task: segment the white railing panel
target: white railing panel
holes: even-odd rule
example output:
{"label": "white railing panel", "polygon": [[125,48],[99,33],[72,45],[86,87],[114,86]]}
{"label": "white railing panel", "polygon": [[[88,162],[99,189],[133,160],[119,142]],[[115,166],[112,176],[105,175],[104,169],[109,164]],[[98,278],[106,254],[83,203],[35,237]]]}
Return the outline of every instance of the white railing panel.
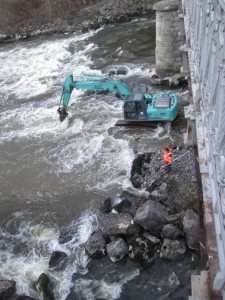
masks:
{"label": "white railing panel", "polygon": [[193,96],[194,107],[199,107],[198,103],[200,93],[202,103],[201,108],[201,114],[203,122],[206,145],[206,149],[208,164],[209,181],[211,186],[212,200],[214,207],[214,218],[216,230],[217,239],[220,268],[215,278],[214,287],[221,289],[221,295],[225,296],[225,274],[224,270],[225,262],[225,0],[182,0],[184,12],[185,29],[187,34],[190,39],[190,44],[189,58],[191,62],[190,69],[192,78],[195,85]]}

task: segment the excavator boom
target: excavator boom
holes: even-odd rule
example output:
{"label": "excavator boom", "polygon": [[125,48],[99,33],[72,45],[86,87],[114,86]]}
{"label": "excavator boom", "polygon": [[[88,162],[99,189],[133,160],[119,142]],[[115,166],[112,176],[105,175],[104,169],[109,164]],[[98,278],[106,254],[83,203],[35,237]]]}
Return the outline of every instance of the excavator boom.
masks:
{"label": "excavator boom", "polygon": [[138,93],[133,93],[133,90],[123,82],[121,81],[105,78],[86,76],[83,75],[79,76],[79,80],[74,80],[72,75],[68,75],[65,80],[63,85],[63,89],[58,110],[60,117],[59,117],[61,122],[68,116],[67,109],[73,89],[82,90],[109,91],[120,95],[124,102],[124,119],[126,123],[138,123],[138,124],[146,122],[173,121],[176,117],[178,113],[178,101],[177,96],[173,93],[146,94],[146,90]]}
{"label": "excavator boom", "polygon": [[65,80],[63,85],[63,89],[60,101],[60,105],[58,111],[60,115],[60,120],[63,121],[66,117],[68,115],[66,110],[68,106],[71,95],[74,88],[78,90],[87,90],[106,91],[110,91],[114,93],[118,93],[123,99],[125,99],[134,92],[133,91],[129,86],[128,86],[124,83],[117,80],[113,80],[102,78],[89,76],[85,76],[83,75],[79,76],[80,80],[78,81],[74,81],[73,79],[73,75],[68,75]]}

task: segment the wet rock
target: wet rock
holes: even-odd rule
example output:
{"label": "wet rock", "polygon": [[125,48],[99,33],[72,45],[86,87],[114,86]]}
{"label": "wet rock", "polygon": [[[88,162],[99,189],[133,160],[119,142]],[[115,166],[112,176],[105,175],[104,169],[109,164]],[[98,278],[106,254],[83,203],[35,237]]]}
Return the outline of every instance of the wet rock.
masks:
{"label": "wet rock", "polygon": [[189,210],[186,211],[183,220],[183,228],[186,240],[187,243],[189,248],[195,250],[199,251],[199,222],[198,215],[193,211],[189,209]]}
{"label": "wet rock", "polygon": [[99,209],[102,213],[106,213],[107,214],[111,212],[112,210],[112,205],[111,198],[107,198],[102,202],[101,203]]}
{"label": "wet rock", "polygon": [[166,182],[166,174],[162,173],[161,170],[161,166],[163,165],[163,161],[162,159],[163,155],[160,151],[158,152],[154,152],[142,154],[139,155],[134,159],[131,172],[131,176],[130,178],[133,185],[137,188],[142,187],[146,188],[146,190],[152,193],[154,198],[154,193],[163,193],[163,186],[161,191],[159,191],[155,192],[154,190],[158,189],[162,184]]}
{"label": "wet rock", "polygon": [[4,300],[5,299],[6,299],[15,294],[16,290],[16,282],[12,280],[0,280],[0,299]]}
{"label": "wet rock", "polygon": [[98,258],[100,258],[104,256],[106,252],[106,240],[101,230],[99,230],[94,232],[93,232],[89,238],[85,243],[85,245],[84,243],[85,249],[89,257],[97,259]]}
{"label": "wet rock", "polygon": [[109,236],[119,236],[119,235],[123,236],[139,234],[142,230],[140,226],[134,223],[132,215],[128,213],[124,213],[120,214],[109,214],[108,217],[109,217],[105,224],[103,228],[103,231],[104,235]]}
{"label": "wet rock", "polygon": [[117,70],[117,75],[125,75],[129,72],[128,71],[127,69],[123,67],[119,67]]}
{"label": "wet rock", "polygon": [[134,237],[127,238],[126,241],[129,247],[129,258],[137,262],[143,263],[147,264],[151,264],[154,260],[154,254],[157,249],[157,244],[153,242],[147,238],[143,236],[132,236]]}
{"label": "wet rock", "polygon": [[143,182],[143,173],[146,167],[147,169],[148,167],[149,162],[150,164],[151,159],[154,154],[152,153],[144,153],[146,154],[141,154],[136,157],[133,162],[131,171],[131,175],[130,179],[134,187],[138,188],[141,187],[141,186]]}
{"label": "wet rock", "polygon": [[113,206],[113,209],[120,213],[125,213],[127,212],[133,215],[135,211],[135,207],[136,203],[137,195],[134,194],[128,191],[123,191],[120,196],[118,201],[118,198],[117,201]]}
{"label": "wet rock", "polygon": [[162,232],[163,237],[174,240],[179,239],[177,238],[181,237],[182,233],[181,229],[177,226],[173,224],[168,224],[163,227]]}
{"label": "wet rock", "polygon": [[127,255],[128,251],[128,247],[125,241],[121,238],[115,238],[106,246],[107,252],[110,258],[113,262],[117,262],[121,260]]}
{"label": "wet rock", "polygon": [[57,269],[55,268],[59,269],[63,267],[63,266],[66,262],[68,258],[67,254],[64,252],[58,251],[54,251],[51,256],[50,259],[49,264],[49,268],[54,269],[52,268]]}
{"label": "wet rock", "polygon": [[43,300],[54,300],[54,295],[50,280],[49,281],[49,277],[44,273],[43,272],[35,283],[36,290],[38,291],[40,295]]}
{"label": "wet rock", "polygon": [[151,80],[151,84],[157,86],[168,86],[174,88],[181,87],[183,88],[188,86],[188,75],[186,74],[178,73],[180,74],[175,74],[171,76],[163,77],[161,78],[156,75],[157,76],[152,76]]}
{"label": "wet rock", "polygon": [[113,206],[113,209],[120,213],[132,212],[131,211],[131,202],[127,199],[122,199],[121,201]]}
{"label": "wet rock", "polygon": [[161,258],[173,261],[174,260],[178,260],[184,258],[186,251],[186,243],[183,239],[175,240],[165,238],[162,247],[160,251],[160,256]]}
{"label": "wet rock", "polygon": [[165,206],[156,201],[149,200],[142,205],[137,211],[134,217],[134,221],[135,223],[140,225],[141,226],[150,233],[154,235],[159,236],[159,234],[164,225],[167,223],[168,219],[169,216]]}

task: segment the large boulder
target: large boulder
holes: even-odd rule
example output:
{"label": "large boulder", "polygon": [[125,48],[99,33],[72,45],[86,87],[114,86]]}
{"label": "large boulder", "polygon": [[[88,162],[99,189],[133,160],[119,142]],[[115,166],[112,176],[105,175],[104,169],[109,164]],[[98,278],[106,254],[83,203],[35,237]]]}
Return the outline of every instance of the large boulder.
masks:
{"label": "large boulder", "polygon": [[154,260],[154,254],[157,249],[159,244],[159,240],[151,236],[151,237],[147,235],[138,235],[140,236],[135,236],[127,238],[126,241],[129,247],[129,258],[133,260],[145,264],[145,266],[151,264]]}
{"label": "large boulder", "polygon": [[35,282],[35,286],[41,297],[41,299],[46,300],[54,300],[54,295],[50,280],[49,281],[49,277],[44,273],[42,273],[39,277],[37,281]]}
{"label": "large boulder", "polygon": [[16,290],[16,282],[12,280],[0,280],[0,299],[2,299],[3,300],[8,298],[14,294],[15,294]]}
{"label": "large boulder", "polygon": [[106,247],[108,255],[113,262],[117,262],[123,259],[128,253],[128,247],[126,243],[122,238],[118,237],[118,238],[113,239]]}
{"label": "large boulder", "polygon": [[106,252],[106,240],[101,230],[100,230],[93,232],[84,245],[85,247],[85,249],[89,257],[94,258],[100,258],[104,256]]}
{"label": "large boulder", "polygon": [[142,229],[139,225],[135,224],[134,223],[132,215],[130,213],[114,214],[113,213],[108,215],[108,219],[105,224],[103,228],[103,231],[104,235],[109,236],[126,236],[138,234],[142,231]]}
{"label": "large boulder", "polygon": [[185,240],[181,239],[178,240],[164,239],[164,241],[160,251],[160,257],[165,259],[173,261],[174,260],[179,260],[183,258],[184,258],[186,251],[186,245]]}
{"label": "large boulder", "polygon": [[137,225],[138,224],[144,228],[144,229],[149,231],[150,233],[154,235],[159,236],[159,233],[165,224],[167,223],[169,216],[165,206],[160,203],[156,201],[150,200],[149,200],[143,204],[137,211],[134,217],[134,221]]}
{"label": "large boulder", "polygon": [[146,153],[144,154],[140,154],[134,159],[131,171],[131,175],[130,179],[134,187],[139,188],[143,184],[144,178],[143,180],[145,170],[147,170],[151,161],[151,159],[154,154],[152,153]]}
{"label": "large boulder", "polygon": [[185,213],[184,217],[183,218],[183,228],[186,240],[187,243],[189,248],[195,250],[199,251],[199,221],[198,216],[195,212],[190,209],[188,209]]}

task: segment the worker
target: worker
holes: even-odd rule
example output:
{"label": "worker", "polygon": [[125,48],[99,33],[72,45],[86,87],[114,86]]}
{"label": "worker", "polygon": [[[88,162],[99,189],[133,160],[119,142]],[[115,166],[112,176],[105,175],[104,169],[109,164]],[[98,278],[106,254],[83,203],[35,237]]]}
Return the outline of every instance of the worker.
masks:
{"label": "worker", "polygon": [[168,147],[167,146],[164,150],[163,160],[167,164],[162,167],[163,170],[164,168],[165,172],[170,172],[172,169],[172,149],[171,149]]}

